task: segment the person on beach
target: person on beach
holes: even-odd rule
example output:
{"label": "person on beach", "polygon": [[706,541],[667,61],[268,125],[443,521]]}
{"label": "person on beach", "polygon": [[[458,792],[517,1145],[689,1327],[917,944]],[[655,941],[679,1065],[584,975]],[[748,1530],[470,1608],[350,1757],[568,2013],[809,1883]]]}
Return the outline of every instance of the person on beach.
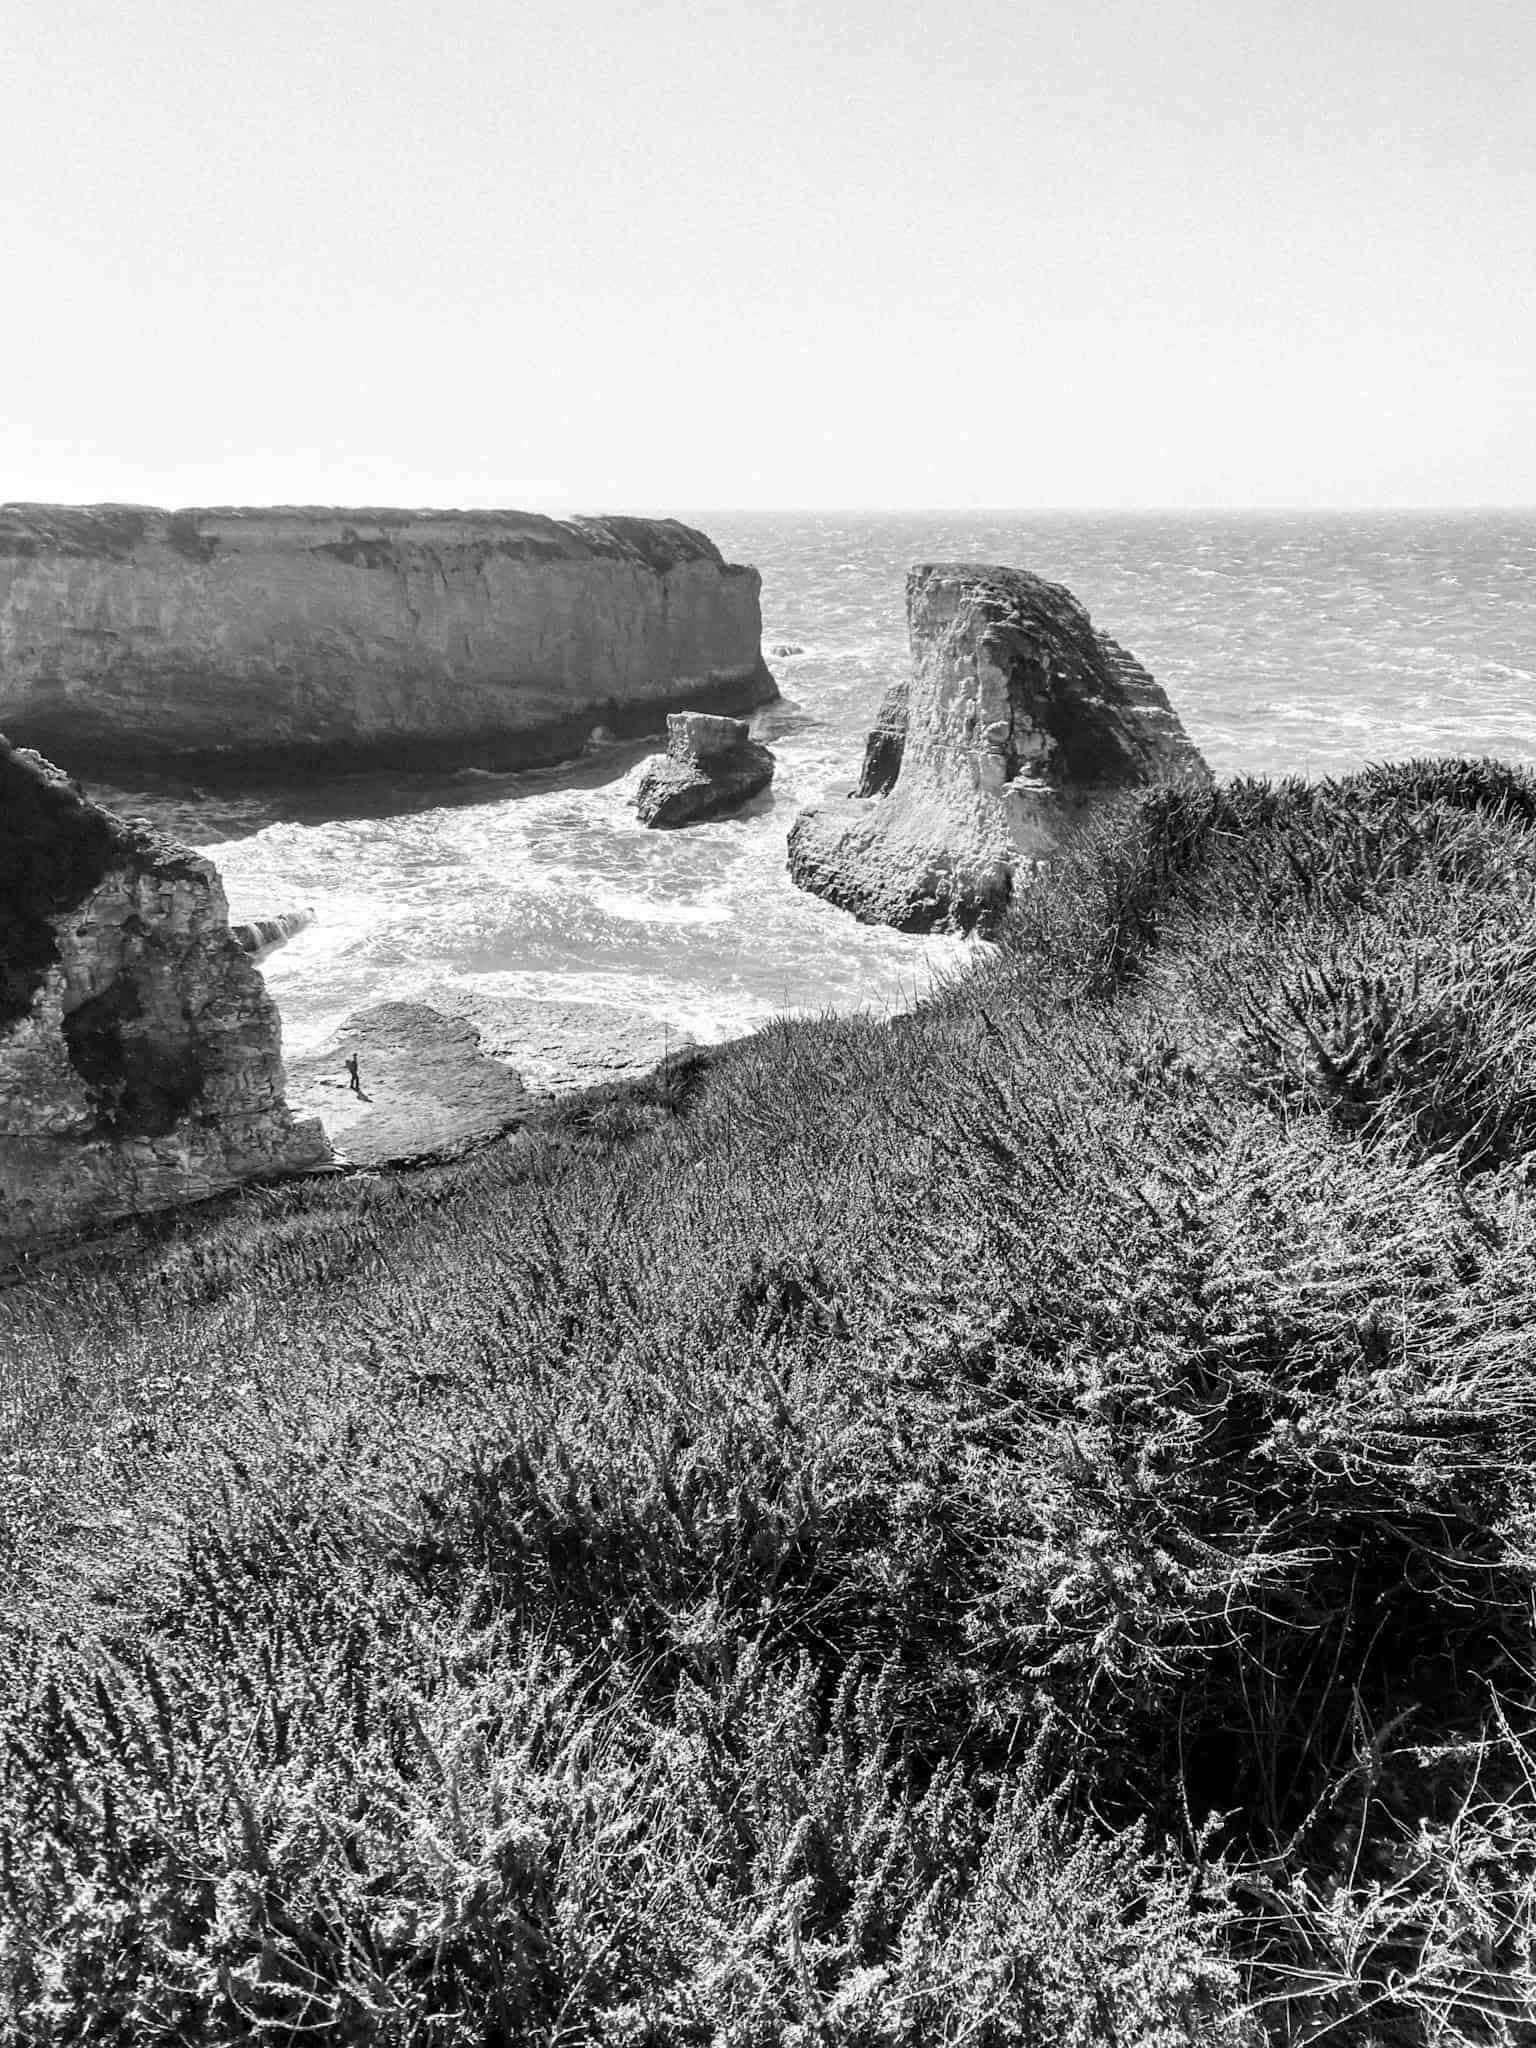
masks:
{"label": "person on beach", "polygon": [[360,1097],[362,1094],[359,1071],[359,1058],[355,1053],[347,1057],[345,1064],[349,1077],[349,1089]]}

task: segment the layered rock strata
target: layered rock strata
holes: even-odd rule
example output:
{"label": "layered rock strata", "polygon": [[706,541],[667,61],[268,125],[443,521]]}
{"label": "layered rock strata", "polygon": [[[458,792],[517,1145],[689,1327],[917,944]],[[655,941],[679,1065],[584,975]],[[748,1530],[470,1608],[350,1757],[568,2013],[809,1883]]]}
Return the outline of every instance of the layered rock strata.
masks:
{"label": "layered rock strata", "polygon": [[1017,569],[955,564],[915,566],[906,585],[912,676],[889,691],[869,740],[858,793],[802,812],[789,835],[789,865],[794,882],[869,921],[909,931],[991,929],[1007,906],[1016,870],[1056,852],[1096,799],[1157,782],[1209,781],[1209,772],[1160,687],[1132,655],[1094,628],[1086,610],[1066,589]]}
{"label": "layered rock strata", "polygon": [[698,713],[678,713],[667,717],[668,751],[648,764],[636,794],[636,810],[641,822],[649,827],[668,828],[684,826],[735,811],[771,785],[776,764],[768,748],[752,740],[746,720]]}
{"label": "layered rock strata", "polygon": [[778,695],[762,656],[758,571],[726,562],[707,536],[675,521],[609,517],[557,521],[528,513],[297,509],[160,511],[138,507],[0,506],[0,723],[15,743],[41,748],[74,772],[169,770],[199,777],[304,774],[365,766],[515,768],[576,754],[598,723],[621,737],[656,729],[666,709],[748,710]]}
{"label": "layered rock strata", "polygon": [[251,1178],[324,1164],[329,1152],[318,1123],[296,1121],[285,1105],[278,1014],[257,968],[231,934],[222,883],[208,860],[100,810],[47,761],[0,741],[0,1255],[129,1215],[207,1196]]}

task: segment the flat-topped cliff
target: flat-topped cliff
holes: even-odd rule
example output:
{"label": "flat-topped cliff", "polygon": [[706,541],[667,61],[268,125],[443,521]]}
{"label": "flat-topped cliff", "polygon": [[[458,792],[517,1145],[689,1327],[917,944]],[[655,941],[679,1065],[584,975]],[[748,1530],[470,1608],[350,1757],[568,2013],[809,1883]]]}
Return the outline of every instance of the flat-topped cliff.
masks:
{"label": "flat-topped cliff", "polygon": [[918,565],[908,574],[907,603],[912,673],[889,690],[871,733],[857,793],[803,811],[789,835],[792,880],[865,920],[911,930],[990,928],[1008,905],[1016,869],[1054,853],[1090,804],[1108,794],[1157,782],[1208,782],[1211,776],[1160,686],[1126,649],[1095,629],[1086,610],[1067,589],[1018,569],[967,564]]}
{"label": "flat-topped cliff", "polygon": [[120,1217],[202,1197],[251,1178],[325,1163],[330,1152],[318,1123],[295,1120],[286,1107],[278,1014],[258,969],[230,931],[223,887],[210,861],[90,804],[50,763],[0,740],[0,1255]]}
{"label": "flat-topped cliff", "polygon": [[746,711],[778,695],[762,656],[758,571],[726,562],[707,536],[676,521],[613,517],[560,521],[522,512],[295,508],[183,510],[15,505],[0,506],[0,725],[16,744],[39,748],[74,772],[169,767],[208,777],[227,771],[305,772],[355,766],[522,766],[571,755],[599,723],[617,734],[657,729],[668,709]]}

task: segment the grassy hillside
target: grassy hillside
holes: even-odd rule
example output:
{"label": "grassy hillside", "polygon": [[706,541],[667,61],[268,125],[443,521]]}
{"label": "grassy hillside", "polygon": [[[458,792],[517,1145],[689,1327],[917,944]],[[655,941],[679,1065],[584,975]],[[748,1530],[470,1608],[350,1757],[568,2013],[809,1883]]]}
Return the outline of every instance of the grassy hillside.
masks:
{"label": "grassy hillside", "polygon": [[1022,901],[997,955],[910,1018],[773,1027],[709,1066],[575,1106],[557,1127],[449,1170],[252,1193],[0,1294],[5,1474],[0,1595],[10,1674],[0,1775],[0,2009],[8,2042],[498,2043],[831,2048],[1175,2048],[1175,2044],[1520,2044],[1536,2030],[1536,1338],[1536,780],[1484,762],[1382,768],[1330,787],[1248,785],[1154,799],[1098,831],[1064,875]]}

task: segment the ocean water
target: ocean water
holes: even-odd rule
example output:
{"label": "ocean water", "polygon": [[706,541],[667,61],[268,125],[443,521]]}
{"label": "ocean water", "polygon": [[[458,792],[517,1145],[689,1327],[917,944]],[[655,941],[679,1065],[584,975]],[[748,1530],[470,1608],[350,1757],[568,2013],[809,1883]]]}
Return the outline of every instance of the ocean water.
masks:
{"label": "ocean water", "polygon": [[264,963],[290,1049],[305,1050],[366,1002],[451,993],[572,1006],[575,1017],[621,1012],[661,1050],[684,1034],[711,1040],[754,1028],[775,1014],[901,1008],[966,957],[966,941],[912,938],[864,926],[793,888],[785,871],[785,837],[798,807],[855,779],[869,723],[887,683],[907,669],[903,580],[912,562],[966,559],[1018,565],[1064,583],[1163,682],[1192,737],[1218,773],[1332,773],[1387,757],[1469,751],[1536,763],[1536,512],[1357,515],[697,514],[729,557],[762,569],[765,649],[785,699],[753,721],[779,762],[773,793],[738,818],[670,834],[637,826],[632,802],[646,748],[605,748],[557,771],[419,782],[371,778],[330,803],[132,800],[218,861],[236,919],[313,906],[317,922]]}

